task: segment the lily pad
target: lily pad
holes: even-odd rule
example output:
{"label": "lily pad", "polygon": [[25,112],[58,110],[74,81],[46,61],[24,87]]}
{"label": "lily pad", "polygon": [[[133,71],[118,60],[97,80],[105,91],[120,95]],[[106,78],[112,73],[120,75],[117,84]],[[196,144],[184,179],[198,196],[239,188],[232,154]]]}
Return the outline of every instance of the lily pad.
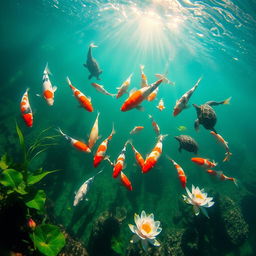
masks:
{"label": "lily pad", "polygon": [[43,255],[50,256],[56,256],[64,246],[65,244],[65,238],[58,226],[53,225],[49,224],[43,224],[38,226],[37,226],[34,232],[30,236],[33,241],[35,246]]}
{"label": "lily pad", "polygon": [[34,197],[30,200],[27,201],[26,204],[28,207],[33,208],[41,212],[45,211],[44,210],[44,206],[46,198],[46,195],[44,191],[42,190],[38,190]]}
{"label": "lily pad", "polygon": [[11,187],[12,189],[13,190],[23,195],[28,193],[24,190],[26,186],[24,182],[22,173],[19,172],[13,169],[5,169],[0,175],[0,183],[5,186],[7,187]]}

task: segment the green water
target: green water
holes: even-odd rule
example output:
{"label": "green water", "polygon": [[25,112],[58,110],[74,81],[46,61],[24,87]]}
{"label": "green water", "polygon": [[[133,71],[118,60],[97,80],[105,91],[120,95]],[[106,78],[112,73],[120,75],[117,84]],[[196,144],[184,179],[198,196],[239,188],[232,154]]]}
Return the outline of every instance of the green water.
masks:
{"label": "green water", "polygon": [[[161,242],[173,228],[184,228],[185,224],[176,220],[182,213],[181,208],[193,208],[189,205],[183,205],[182,196],[185,192],[179,182],[176,171],[165,156],[170,156],[182,166],[188,178],[187,184],[190,189],[193,183],[208,192],[230,197],[239,206],[249,227],[249,237],[242,246],[232,246],[220,252],[221,255],[256,255],[255,240],[256,179],[255,156],[255,84],[256,78],[255,69],[256,1],[250,1],[108,1],[15,1],[3,2],[0,13],[1,99],[0,151],[17,154],[17,140],[14,127],[16,119],[29,142],[43,129],[52,126],[52,133],[57,126],[72,137],[87,141],[98,111],[100,112],[99,123],[99,133],[101,137],[89,155],[77,151],[61,136],[57,146],[51,148],[33,163],[34,167],[43,165],[47,169],[62,169],[40,185],[47,188],[48,195],[54,206],[54,214],[58,222],[64,226],[72,235],[83,242],[87,246],[93,225],[98,217],[105,211],[115,212],[117,207],[125,208],[127,217],[122,223],[119,238],[124,247],[128,246],[132,234],[128,227],[128,223],[134,223],[133,215],[144,210],[148,213],[153,212],[156,220],[160,220],[163,230],[157,238]],[[104,173],[96,177],[88,194],[89,201],[82,201],[77,207],[73,207],[74,194],[86,179],[94,175],[96,171],[93,166],[93,156],[99,144],[109,135],[114,124],[116,132],[109,144],[107,153],[112,161],[116,160],[124,144],[128,139],[132,139],[134,146],[144,157],[152,151],[157,139],[147,115],[151,113],[159,125],[163,134],[169,134],[163,143],[163,153],[156,166],[148,174],[143,174],[135,164],[134,156],[130,147],[127,148],[125,173],[132,182],[133,191],[128,191],[121,183],[119,179],[112,179],[112,167],[105,161],[96,170],[104,168]],[[168,69],[168,78],[175,82],[175,86],[161,84],[156,100],[149,102],[143,102],[144,111],[133,110],[123,113],[120,108],[127,96],[117,99],[99,93],[90,84],[97,81],[93,78],[88,80],[89,72],[81,65],[86,62],[88,47],[92,41],[99,47],[93,49],[93,54],[103,71],[100,82],[110,93],[116,93],[116,89],[133,72],[130,88],[140,88],[140,64],[146,65],[144,70],[150,84],[156,81],[154,73],[163,73]],[[225,150],[201,125],[198,133],[194,128],[196,112],[191,103],[202,104],[209,100],[220,101],[232,96],[230,105],[214,106],[218,119],[215,129],[228,141],[232,154],[231,161],[223,163]],[[226,175],[240,180],[238,189],[232,182],[214,179],[189,160],[195,155],[185,151],[178,153],[178,143],[173,137],[182,134],[191,135],[199,143],[199,156],[212,159],[219,163],[215,170],[223,170]],[[44,68],[47,62],[52,73],[51,82],[59,88],[55,94],[55,104],[50,108],[43,99],[34,95],[42,91],[42,77]],[[20,117],[19,104],[24,91],[30,87],[30,102],[34,115],[34,128],[27,128]],[[92,98],[94,112],[90,113],[80,108],[65,80],[66,76],[70,78],[74,86]],[[191,88],[200,76],[204,77],[190,100],[190,107],[174,118],[172,112],[176,101]],[[158,15],[143,20],[144,13],[135,16],[132,6],[139,12],[152,11]],[[134,127],[142,124],[146,129],[134,135],[128,134]],[[164,99],[166,109],[160,112],[156,107],[160,98]],[[214,206],[208,210],[210,218],[214,215]],[[184,125],[188,130],[180,132],[177,128]],[[208,222],[206,218],[199,216],[201,222]],[[214,226],[214,220],[208,223]]]}

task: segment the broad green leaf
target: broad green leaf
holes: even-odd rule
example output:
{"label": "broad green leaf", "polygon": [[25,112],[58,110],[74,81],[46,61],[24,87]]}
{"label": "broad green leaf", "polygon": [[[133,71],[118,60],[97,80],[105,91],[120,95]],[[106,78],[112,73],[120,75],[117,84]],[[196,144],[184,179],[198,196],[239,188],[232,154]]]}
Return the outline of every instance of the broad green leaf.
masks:
{"label": "broad green leaf", "polygon": [[26,186],[24,182],[22,173],[19,172],[13,169],[5,169],[0,175],[0,183],[5,186],[8,187],[10,187],[15,191],[21,194],[26,194],[28,193],[24,190]]}
{"label": "broad green leaf", "polygon": [[46,195],[44,191],[42,190],[38,190],[37,192],[32,199],[30,197],[30,200],[26,200],[26,204],[29,208],[33,208],[40,211],[41,212],[45,211],[44,210],[44,204],[46,199]]}
{"label": "broad green leaf", "polygon": [[65,238],[58,226],[53,225],[49,224],[43,224],[36,227],[34,233],[30,235],[30,237],[33,241],[35,246],[43,255],[50,256],[56,256],[64,246],[65,244]]}
{"label": "broad green leaf", "polygon": [[34,175],[30,174],[28,177],[27,182],[28,185],[32,185],[40,181],[47,175],[51,173],[57,172],[59,170],[55,170],[51,171],[46,171],[39,174]]}
{"label": "broad green leaf", "polygon": [[7,154],[6,153],[1,157],[0,164],[0,169],[4,170],[8,168],[9,166],[7,158]]}

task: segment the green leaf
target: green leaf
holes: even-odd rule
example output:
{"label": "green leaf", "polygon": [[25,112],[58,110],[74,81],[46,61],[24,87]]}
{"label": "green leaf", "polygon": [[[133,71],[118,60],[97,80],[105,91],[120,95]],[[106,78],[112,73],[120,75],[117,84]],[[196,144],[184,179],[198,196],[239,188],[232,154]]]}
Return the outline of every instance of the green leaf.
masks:
{"label": "green leaf", "polygon": [[22,173],[19,172],[13,169],[5,169],[0,175],[0,182],[3,186],[10,187],[15,191],[19,193],[20,194],[27,194],[27,192],[25,190],[26,186],[24,182]]}
{"label": "green leaf", "polygon": [[28,177],[27,182],[28,185],[32,185],[39,182],[40,181],[47,175],[51,173],[57,172],[59,170],[54,170],[52,171],[45,171],[42,173],[34,175],[30,174]]}
{"label": "green leaf", "polygon": [[27,160],[27,155],[26,150],[24,137],[22,132],[17,123],[16,121],[16,129],[19,139],[20,145],[22,149],[24,156],[24,162],[28,161]]}
{"label": "green leaf", "polygon": [[7,154],[6,153],[1,157],[0,164],[0,169],[4,170],[8,168],[9,166],[7,158]]}
{"label": "green leaf", "polygon": [[44,206],[46,198],[46,195],[44,191],[42,190],[38,190],[34,197],[30,200],[28,200],[27,199],[26,204],[29,208],[33,208],[41,212],[45,211],[44,210]]}
{"label": "green leaf", "polygon": [[64,246],[65,244],[65,238],[58,226],[53,225],[49,224],[42,224],[38,226],[35,229],[34,233],[30,235],[30,237],[33,241],[35,246],[43,255],[50,256],[56,256]]}

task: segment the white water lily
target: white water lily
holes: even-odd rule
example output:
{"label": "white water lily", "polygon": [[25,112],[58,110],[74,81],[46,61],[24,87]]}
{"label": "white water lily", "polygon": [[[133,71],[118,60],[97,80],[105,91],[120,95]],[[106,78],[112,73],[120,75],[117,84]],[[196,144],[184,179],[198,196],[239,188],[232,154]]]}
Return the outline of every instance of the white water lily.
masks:
{"label": "white water lily", "polygon": [[210,218],[209,217],[205,208],[205,207],[208,208],[212,206],[213,206],[214,202],[212,200],[214,199],[211,197],[207,197],[207,193],[204,192],[204,189],[201,189],[200,191],[199,187],[195,187],[193,184],[191,193],[187,187],[186,186],[186,191],[188,196],[184,195],[183,196],[184,201],[189,204],[193,205],[193,209],[196,216],[197,215],[200,213],[200,209],[204,215],[208,218]]}
{"label": "white water lily", "polygon": [[148,215],[147,216],[144,210],[141,212],[141,216],[135,213],[134,215],[134,219],[136,226],[131,224],[128,224],[131,231],[135,234],[132,238],[131,243],[135,243],[141,240],[141,243],[144,250],[147,251],[148,246],[148,242],[153,245],[156,246],[160,246],[160,243],[154,238],[163,230],[160,226],[160,221],[154,221],[154,214],[152,213]]}

